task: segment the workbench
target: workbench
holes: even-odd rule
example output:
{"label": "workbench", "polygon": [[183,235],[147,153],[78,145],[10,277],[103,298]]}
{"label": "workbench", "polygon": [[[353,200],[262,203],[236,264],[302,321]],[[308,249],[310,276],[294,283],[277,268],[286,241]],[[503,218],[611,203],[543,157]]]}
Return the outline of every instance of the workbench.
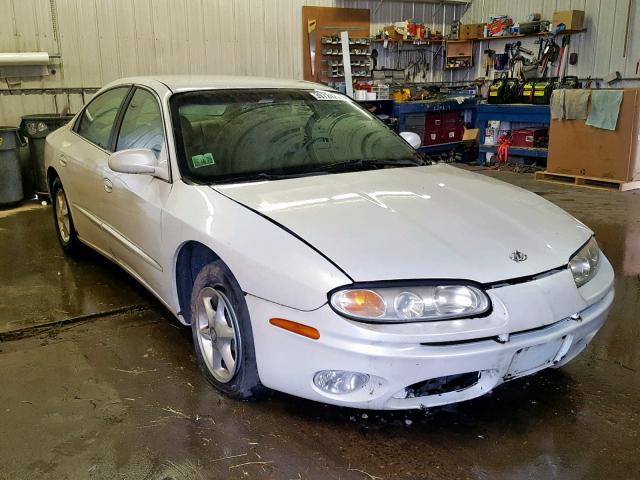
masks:
{"label": "workbench", "polygon": [[[479,151],[478,164],[485,164],[485,153],[489,152],[493,153],[497,153],[498,145],[484,145],[487,122],[491,120],[498,121],[508,121],[512,122],[534,124],[548,127],[550,124],[550,105],[510,104],[495,105],[491,104],[478,104],[476,110],[476,124],[479,129]],[[548,149],[544,148],[531,148],[509,147],[509,155],[522,157],[547,158]]]}
{"label": "workbench", "polygon": [[[398,120],[398,132],[413,131],[419,134],[424,140],[425,130],[425,121],[420,118],[425,117],[430,114],[435,114],[449,112],[455,112],[470,111],[470,119],[469,123],[473,126],[476,122],[476,98],[466,98],[460,104],[456,99],[450,98],[439,100],[428,100],[401,102],[395,102],[393,109],[393,114]],[[423,146],[418,150],[423,153],[433,153],[454,148],[461,144],[461,138],[457,141],[425,146],[423,140]]]}

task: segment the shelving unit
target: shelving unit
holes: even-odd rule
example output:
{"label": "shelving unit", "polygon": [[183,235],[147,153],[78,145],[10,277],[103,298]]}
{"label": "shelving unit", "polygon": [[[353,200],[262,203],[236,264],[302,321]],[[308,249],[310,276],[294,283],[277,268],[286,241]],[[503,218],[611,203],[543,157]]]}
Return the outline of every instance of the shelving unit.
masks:
{"label": "shelving unit", "polygon": [[[470,41],[490,41],[495,40],[516,39],[538,37],[546,37],[556,35],[552,32],[542,32],[538,33],[522,34],[501,36],[489,37],[485,37],[473,39]],[[580,33],[586,32],[586,29],[579,30],[566,30],[557,34],[557,35],[561,36],[566,35],[572,35]]]}
{"label": "shelving unit", "polygon": [[[308,81],[325,83],[338,88],[344,88],[344,63],[342,49],[341,32],[347,32],[349,39],[349,50],[353,52],[347,61],[347,65],[354,63],[352,72],[354,79],[370,77],[370,66],[362,66],[359,62],[366,62],[370,65],[370,9],[305,6],[302,9],[302,40],[303,62],[303,78]],[[340,68],[331,68],[338,65],[329,65],[338,62],[343,64]]]}
{"label": "shelving unit", "polygon": [[393,43],[397,43],[411,45],[415,47],[418,46],[422,46],[441,45],[445,43],[445,39],[435,39],[415,40],[393,39],[379,39],[371,39],[371,43],[386,43],[384,42]]}
{"label": "shelving unit", "polygon": [[[398,44],[399,47],[405,45],[413,50],[419,47],[429,47],[443,45],[445,46],[445,59],[444,70],[457,70],[473,67],[473,46],[474,42],[521,39],[526,38],[542,38],[556,35],[551,32],[536,33],[476,38],[460,40],[436,39],[423,40],[385,39],[370,39],[371,44],[380,44],[386,42],[389,44]],[[585,32],[586,28],[581,30],[566,30],[558,34],[559,36],[568,35],[572,35]],[[459,51],[451,50],[454,48]]]}
{"label": "shelving unit", "polygon": [[444,68],[448,70],[455,70],[473,67],[473,42],[470,40],[451,40],[446,42],[445,64]]}
{"label": "shelving unit", "polygon": [[[327,80],[344,79],[344,67],[344,62],[336,59],[343,59],[343,53],[341,41],[339,36],[323,36],[320,41],[322,47],[321,54],[322,58],[321,63],[330,69],[321,70],[320,75],[321,81]],[[370,60],[371,52],[369,51],[370,41],[368,37],[349,38],[349,61],[352,71],[352,78],[370,78],[372,66]],[[330,57],[337,57],[331,60]]]}
{"label": "shelving unit", "polygon": [[[493,120],[527,123],[550,126],[550,105],[507,104],[499,105],[482,104],[477,106],[476,111],[476,124],[479,129],[479,138],[481,142],[484,141],[488,121]],[[509,147],[509,154],[516,156],[540,158],[548,158],[548,149],[540,148]],[[486,152],[496,153],[498,146],[482,144],[479,147],[479,153],[478,162],[481,164],[485,163],[484,158]]]}
{"label": "shelving unit", "polygon": [[[548,152],[548,148],[534,148],[516,147],[510,146],[508,151],[510,155],[528,157],[547,158]],[[497,153],[498,145],[489,145],[483,144],[479,146],[479,150],[481,153],[485,153],[489,152],[493,153]]]}

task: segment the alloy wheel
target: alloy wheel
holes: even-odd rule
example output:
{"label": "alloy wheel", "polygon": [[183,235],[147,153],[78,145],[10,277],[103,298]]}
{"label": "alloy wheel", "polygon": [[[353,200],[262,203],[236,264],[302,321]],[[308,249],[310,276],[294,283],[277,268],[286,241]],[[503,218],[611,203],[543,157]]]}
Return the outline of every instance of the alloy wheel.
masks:
{"label": "alloy wheel", "polygon": [[195,320],[197,324],[196,334],[200,349],[206,365],[215,379],[222,383],[227,383],[232,380],[238,369],[241,356],[241,344],[236,314],[230,302],[223,292],[211,287],[205,287],[200,292],[197,299]]}
{"label": "alloy wheel", "polygon": [[65,193],[62,189],[58,189],[56,193],[56,216],[57,224],[62,241],[66,244],[70,241],[71,235],[71,227],[69,209]]}

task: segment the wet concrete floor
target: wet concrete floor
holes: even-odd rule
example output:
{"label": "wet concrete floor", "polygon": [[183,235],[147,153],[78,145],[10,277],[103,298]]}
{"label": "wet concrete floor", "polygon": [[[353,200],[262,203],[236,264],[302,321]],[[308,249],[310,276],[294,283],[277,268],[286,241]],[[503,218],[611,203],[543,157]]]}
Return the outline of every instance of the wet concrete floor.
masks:
{"label": "wet concrete floor", "polygon": [[617,297],[608,322],[582,356],[560,370],[552,370],[505,384],[484,398],[424,412],[366,412],[322,405],[275,393],[259,403],[239,403],[222,397],[205,382],[196,367],[189,330],[178,325],[164,308],[124,273],[92,253],[73,261],[63,257],[56,243],[50,209],[33,206],[16,211],[0,211],[0,437],[0,479],[38,478],[216,479],[421,479],[640,478],[640,355],[640,192],[612,193],[534,182],[531,175],[482,171],[531,190],[560,205],[595,230],[601,246],[617,271]]}
{"label": "wet concrete floor", "polygon": [[0,211],[0,269],[2,281],[0,285],[0,334],[77,317],[119,311],[134,306],[148,305],[154,297],[146,292],[134,279],[123,273],[121,269],[100,255],[87,249],[78,260],[66,257],[56,243],[51,206],[44,207],[36,202],[30,202],[17,209]]}

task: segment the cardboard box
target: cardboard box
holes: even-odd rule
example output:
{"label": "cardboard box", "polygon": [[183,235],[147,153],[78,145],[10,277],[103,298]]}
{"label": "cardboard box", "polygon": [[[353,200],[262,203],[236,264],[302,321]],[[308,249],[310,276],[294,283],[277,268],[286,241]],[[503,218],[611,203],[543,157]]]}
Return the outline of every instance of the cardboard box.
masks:
{"label": "cardboard box", "polygon": [[562,120],[552,119],[549,134],[549,145],[547,165],[547,171],[553,173],[566,174],[606,179],[619,180],[625,182],[640,182],[640,88],[623,89],[624,93],[615,132],[586,125],[585,120]]}
{"label": "cardboard box", "polygon": [[396,27],[393,25],[389,25],[391,26],[385,26],[383,29],[384,35],[388,38],[395,40],[402,40],[403,36],[396,31]]}
{"label": "cardboard box", "polygon": [[479,135],[479,131],[478,127],[473,129],[465,129],[463,135],[463,142],[468,143],[476,143],[478,140]]}
{"label": "cardboard box", "polygon": [[464,24],[460,25],[459,30],[459,40],[467,40],[484,38],[484,30],[485,24],[480,23],[478,24]]}
{"label": "cardboard box", "polygon": [[457,57],[472,57],[473,53],[473,41],[448,41],[446,47],[446,58]]}
{"label": "cardboard box", "polygon": [[560,11],[554,12],[552,20],[552,24],[554,28],[561,23],[565,24],[565,28],[568,30],[582,30],[584,27],[584,18],[585,12],[581,10],[567,10],[565,11]]}

